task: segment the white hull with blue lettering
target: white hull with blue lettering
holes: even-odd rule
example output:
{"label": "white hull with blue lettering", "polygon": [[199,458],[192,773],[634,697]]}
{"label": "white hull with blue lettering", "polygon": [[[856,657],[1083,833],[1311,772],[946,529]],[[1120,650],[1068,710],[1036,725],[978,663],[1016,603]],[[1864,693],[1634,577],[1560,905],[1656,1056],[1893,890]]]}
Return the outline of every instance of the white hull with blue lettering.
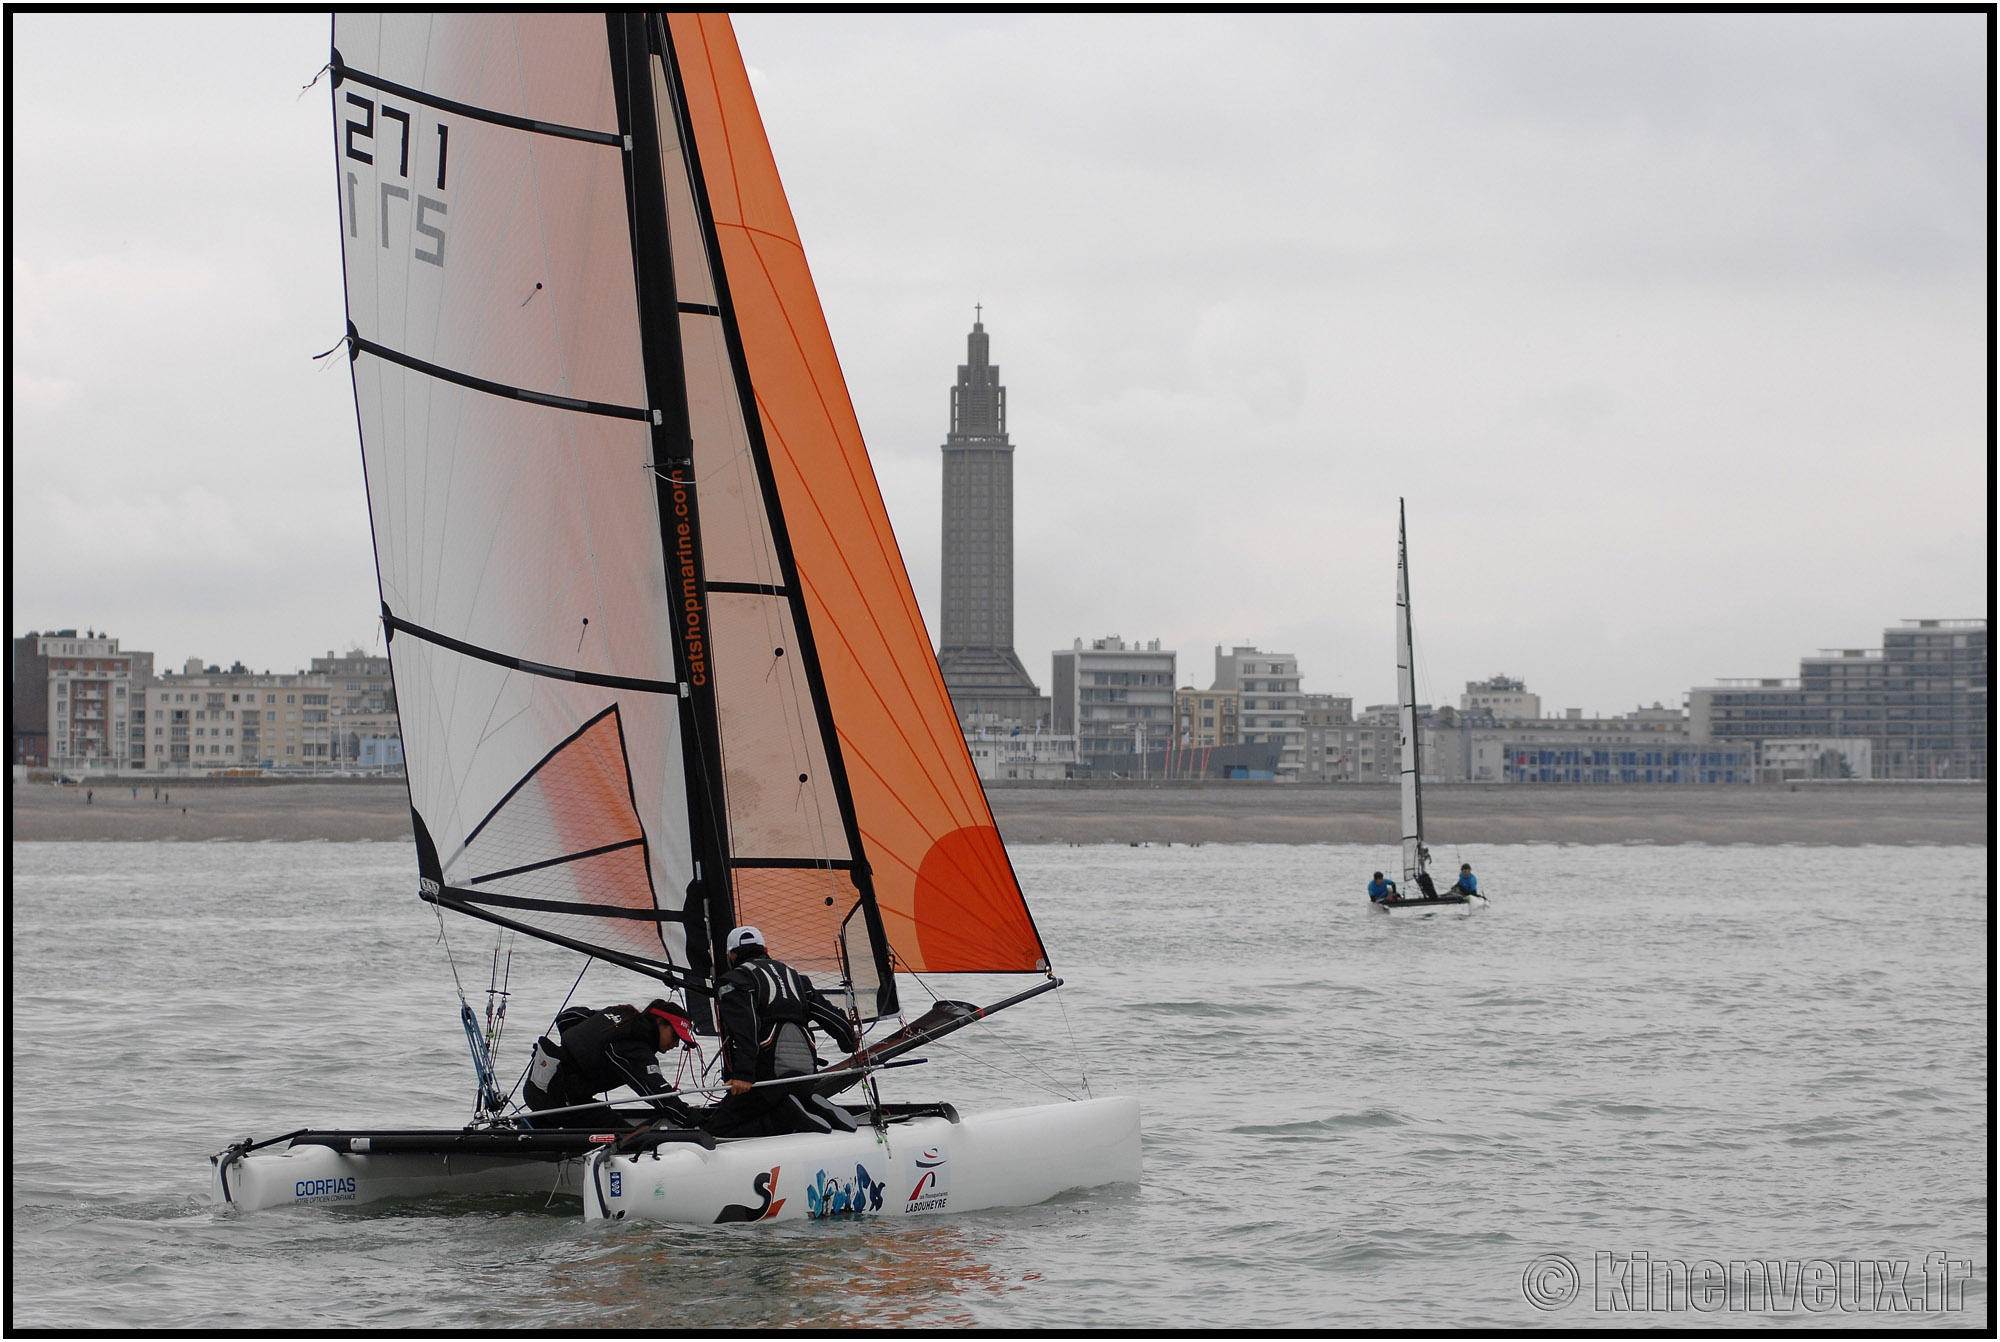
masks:
{"label": "white hull with blue lettering", "polygon": [[586,1220],[621,1219],[700,1224],[936,1214],[1036,1204],[1065,1191],[1139,1181],[1141,1173],[1140,1111],[1136,1098],[1116,1097],[967,1115],[955,1122],[933,1116],[889,1125],[883,1137],[866,1125],[855,1133],[795,1134],[720,1143],[714,1151],[683,1143],[635,1155],[595,1154],[587,1158],[583,1197]]}
{"label": "white hull with blue lettering", "polygon": [[583,1160],[579,1157],[550,1160],[504,1156],[397,1153],[350,1154],[321,1145],[295,1145],[288,1149],[257,1152],[234,1159],[216,1159],[211,1190],[215,1203],[246,1212],[292,1206],[331,1207],[359,1205],[394,1199],[505,1194],[537,1194],[576,1198],[582,1191]]}

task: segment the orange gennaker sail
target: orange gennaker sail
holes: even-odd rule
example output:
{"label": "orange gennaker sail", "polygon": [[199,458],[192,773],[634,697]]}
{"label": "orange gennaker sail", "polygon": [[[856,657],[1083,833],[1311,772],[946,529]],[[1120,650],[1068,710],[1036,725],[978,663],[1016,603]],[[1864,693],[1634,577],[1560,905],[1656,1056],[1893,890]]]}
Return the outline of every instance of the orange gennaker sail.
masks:
{"label": "orange gennaker sail", "polygon": [[730,23],[724,15],[672,15],[669,24],[742,345],[808,611],[884,930],[902,966],[921,972],[1035,971],[1047,961],[967,751],[883,503]]}

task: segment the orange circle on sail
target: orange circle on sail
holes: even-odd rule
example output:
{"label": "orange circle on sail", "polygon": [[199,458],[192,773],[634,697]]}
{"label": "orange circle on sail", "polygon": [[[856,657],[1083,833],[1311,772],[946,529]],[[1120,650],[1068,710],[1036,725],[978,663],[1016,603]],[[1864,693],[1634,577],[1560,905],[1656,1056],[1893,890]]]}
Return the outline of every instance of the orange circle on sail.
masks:
{"label": "orange circle on sail", "polygon": [[914,892],[913,913],[923,968],[931,973],[1037,971],[1043,950],[1013,875],[998,831],[990,825],[962,827],[935,841],[920,864]]}

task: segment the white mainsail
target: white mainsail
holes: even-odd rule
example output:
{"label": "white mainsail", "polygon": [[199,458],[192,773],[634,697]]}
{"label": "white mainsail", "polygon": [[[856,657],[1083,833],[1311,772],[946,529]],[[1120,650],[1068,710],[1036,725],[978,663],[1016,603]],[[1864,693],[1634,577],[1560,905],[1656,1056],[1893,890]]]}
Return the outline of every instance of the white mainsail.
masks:
{"label": "white mainsail", "polygon": [[1407,537],[1402,502],[1399,498],[1399,536],[1397,582],[1397,640],[1403,889],[1404,898],[1418,898],[1417,877],[1427,871],[1430,854],[1423,844],[1419,748],[1407,551]]}
{"label": "white mainsail", "polygon": [[340,14],[334,26],[337,132],[350,349],[376,551],[423,876],[527,927],[653,965],[689,962],[677,914],[695,874],[671,593],[662,579],[663,556],[620,127],[601,14]]}

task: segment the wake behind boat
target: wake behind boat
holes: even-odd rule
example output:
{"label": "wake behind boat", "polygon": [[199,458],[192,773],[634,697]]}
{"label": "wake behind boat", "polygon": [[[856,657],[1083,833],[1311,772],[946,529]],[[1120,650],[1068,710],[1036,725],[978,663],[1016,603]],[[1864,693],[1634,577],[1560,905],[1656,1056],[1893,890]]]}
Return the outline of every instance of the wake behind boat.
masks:
{"label": "wake behind boat", "polygon": [[1440,893],[1429,871],[1431,855],[1424,842],[1421,788],[1420,742],[1416,714],[1415,667],[1410,600],[1406,522],[1400,498],[1397,582],[1397,636],[1402,837],[1401,846],[1402,882],[1379,895],[1380,872],[1370,887],[1371,906],[1385,913],[1399,917],[1463,916],[1485,901],[1473,880],[1470,892],[1461,884]]}
{"label": "wake behind boat", "polygon": [[[418,893],[446,924],[474,919],[654,981],[694,1033],[715,1033],[732,927],[763,929],[755,950],[811,979],[862,1043],[806,1086],[784,1070],[784,1100],[820,1130],[733,1137],[657,1116],[524,1108],[497,1063],[507,992],[492,990],[484,1030],[459,994],[478,1083],[474,1114],[464,1129],[305,1130],[233,1145],[211,1159],[217,1199],[242,1210],[455,1193],[542,1192],[582,1198],[586,1216],[699,1222],[943,1211],[1036,1202],[1061,1191],[1140,1178],[1140,1110],[1133,1099],[1089,1099],[963,1116],[949,1102],[887,1103],[876,1078],[954,1032],[1059,985],[968,755],[896,544],[730,25],[720,14],[339,14],[330,66],[351,363],[382,603],[410,792]],[[944,1000],[905,1024],[898,975],[1034,974],[1038,986],[985,1008]]]}

